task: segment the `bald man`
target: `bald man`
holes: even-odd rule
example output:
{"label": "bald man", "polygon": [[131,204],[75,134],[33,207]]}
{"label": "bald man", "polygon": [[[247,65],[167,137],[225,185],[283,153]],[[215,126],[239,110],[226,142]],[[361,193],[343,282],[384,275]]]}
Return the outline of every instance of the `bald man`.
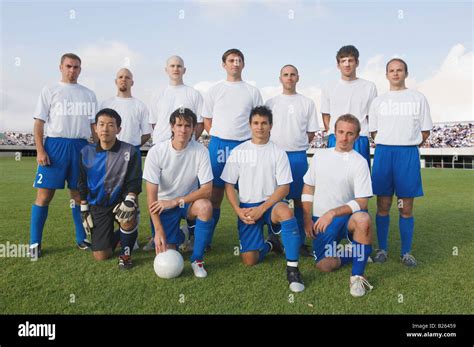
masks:
{"label": "bald man", "polygon": [[168,58],[166,64],[165,71],[169,78],[169,84],[152,102],[150,119],[150,123],[153,128],[153,144],[169,140],[171,137],[171,130],[169,124],[170,115],[177,109],[182,108],[188,108],[196,114],[197,118],[197,126],[194,134],[196,139],[199,138],[204,128],[202,115],[203,99],[200,93],[195,89],[184,84],[183,79],[186,69],[183,59],[175,55]]}
{"label": "bald man", "polygon": [[131,89],[134,84],[133,75],[131,71],[126,68],[121,68],[116,75],[115,82],[117,89],[117,95],[100,103],[100,109],[109,108],[115,110],[122,118],[121,132],[117,136],[120,141],[129,143],[133,145],[139,150],[142,145],[151,137],[152,129],[149,123],[149,112],[147,106],[141,101],[132,96]]}

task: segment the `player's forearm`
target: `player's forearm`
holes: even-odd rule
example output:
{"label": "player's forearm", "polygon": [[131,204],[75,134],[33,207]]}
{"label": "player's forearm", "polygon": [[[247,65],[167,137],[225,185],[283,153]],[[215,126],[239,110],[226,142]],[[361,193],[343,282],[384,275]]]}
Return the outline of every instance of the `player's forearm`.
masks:
{"label": "player's forearm", "polygon": [[270,197],[261,205],[264,210],[266,211],[271,207],[278,202],[282,200],[288,195],[289,191],[289,184],[279,186],[278,187]]}
{"label": "player's forearm", "polygon": [[37,119],[35,119],[34,128],[34,136],[36,149],[38,153],[41,152],[45,152],[44,143],[43,145],[44,133],[44,121]]}
{"label": "player's forearm", "polygon": [[225,186],[225,192],[228,200],[230,204],[234,211],[238,214],[239,204],[239,203],[236,192],[233,185],[228,183],[226,183]]}
{"label": "player's forearm", "polygon": [[371,132],[371,136],[373,140],[374,138],[374,141],[377,134],[377,131],[373,131],[375,132]]}
{"label": "player's forearm", "polygon": [[419,146],[422,146],[429,137],[430,135],[430,131],[422,131],[422,141]]}
{"label": "player's forearm", "polygon": [[151,135],[152,134],[144,134],[146,135],[142,135],[141,138],[141,146],[142,146],[150,139]]}
{"label": "player's forearm", "polygon": [[311,143],[313,140],[315,136],[315,132],[307,132],[308,139],[308,143]]}
{"label": "player's forearm", "polygon": [[204,118],[204,128],[209,135],[210,133],[210,132],[212,125],[212,118]]}
{"label": "player's forearm", "polygon": [[326,132],[329,131],[330,117],[330,115],[328,114],[322,114],[323,124],[326,131]]}
{"label": "player's forearm", "polygon": [[[314,187],[305,184],[303,187],[302,194],[302,200],[303,218],[305,221],[312,222],[312,215],[313,205],[314,201],[312,200],[314,197]],[[304,200],[309,200],[307,199],[311,199],[311,201],[306,201]]]}
{"label": "player's forearm", "polygon": [[210,200],[211,199],[212,191],[212,182],[208,182],[200,187],[199,189],[183,197],[180,198],[183,199],[184,203],[188,204],[200,199],[206,199]]}
{"label": "player's forearm", "polygon": [[195,131],[195,138],[197,141],[200,137],[204,129],[204,123],[197,123]]}
{"label": "player's forearm", "polygon": [[[352,214],[353,212],[352,208],[348,205],[346,204],[341,206],[340,206],[329,211],[328,212],[333,214],[333,217],[337,217]],[[368,199],[366,198],[355,199],[359,207],[358,210],[367,210],[368,208]]]}

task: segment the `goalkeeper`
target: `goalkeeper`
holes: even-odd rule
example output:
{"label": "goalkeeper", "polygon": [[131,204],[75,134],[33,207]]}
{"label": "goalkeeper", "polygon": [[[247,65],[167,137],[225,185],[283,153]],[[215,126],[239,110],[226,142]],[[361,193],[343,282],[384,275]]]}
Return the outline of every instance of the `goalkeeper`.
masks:
{"label": "goalkeeper", "polygon": [[[142,176],[140,152],[132,145],[118,140],[116,136],[121,130],[121,117],[114,109],[101,109],[95,117],[95,130],[99,139],[98,144],[90,144],[82,149],[80,157],[80,170],[78,186],[81,200],[81,212],[84,228],[91,238],[93,255],[96,260],[104,260],[111,257],[115,248],[120,240],[121,252],[119,258],[119,269],[129,269],[133,266],[131,258],[131,254],[138,234],[137,209],[138,194],[141,192]],[[114,232],[114,220],[118,222],[120,229]]]}

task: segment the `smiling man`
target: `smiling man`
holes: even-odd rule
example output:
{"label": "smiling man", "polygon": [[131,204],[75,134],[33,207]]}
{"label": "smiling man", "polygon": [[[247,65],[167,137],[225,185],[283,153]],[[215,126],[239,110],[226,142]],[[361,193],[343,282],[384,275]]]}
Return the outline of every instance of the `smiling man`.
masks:
{"label": "smiling man", "polygon": [[200,279],[208,276],[203,261],[205,249],[212,236],[213,219],[210,198],[212,190],[212,174],[208,151],[203,145],[192,139],[197,123],[197,118],[193,111],[187,108],[174,110],[169,119],[172,136],[170,140],[159,143],[151,148],[146,158],[143,177],[146,181],[147,198],[150,215],[155,229],[154,242],[156,253],[165,252],[168,248],[177,249],[190,238],[187,229],[180,229],[180,220],[185,219],[195,222],[194,243],[193,252],[190,259],[194,275]]}
{"label": "smiling man", "polygon": [[370,168],[370,153],[368,125],[368,116],[371,103],[377,95],[377,91],[374,83],[357,77],[356,71],[359,64],[359,52],[356,47],[351,45],[341,47],[336,56],[337,63],[337,67],[340,72],[340,79],[323,88],[321,100],[321,109],[325,130],[329,133],[328,144],[328,148],[335,147],[336,142],[335,135],[335,124],[340,115],[347,114],[352,114],[358,118],[361,126],[360,134],[354,145],[354,150],[361,154],[366,160]]}
{"label": "smiling man", "polygon": [[[366,292],[366,288],[373,289],[363,276],[368,258],[371,252],[372,230],[370,217],[368,213],[368,200],[372,195],[370,172],[365,160],[360,154],[353,150],[353,146],[359,135],[360,129],[360,122],[355,116],[347,114],[339,117],[335,124],[336,148],[318,150],[311,161],[310,168],[304,177],[304,183],[302,199],[306,235],[313,240],[313,252],[318,270],[325,272],[331,272],[352,261],[352,273],[350,279],[350,293],[355,297],[363,296]],[[351,243],[351,247],[344,247],[345,251],[340,253],[340,241],[347,237]]]}
{"label": "smiling man", "polygon": [[[90,144],[82,149],[80,161],[79,190],[80,194],[82,219],[85,229],[91,234],[93,255],[96,260],[104,260],[110,258],[119,241],[121,245],[121,252],[119,258],[119,269],[129,270],[133,265],[131,255],[138,234],[137,213],[137,207],[138,195],[141,191],[141,154],[133,145],[116,139],[121,130],[121,117],[114,109],[103,109],[97,112],[95,130],[99,139],[98,144]],[[119,223],[120,229],[114,232],[114,219]]]}
{"label": "smiling man", "polygon": [[373,172],[373,189],[377,197],[377,209],[376,222],[379,247],[374,258],[374,262],[382,263],[386,261],[388,254],[388,237],[390,222],[390,210],[394,194],[398,196],[399,219],[399,227],[401,243],[400,260],[405,266],[412,267],[418,265],[411,252],[414,227],[413,206],[415,197],[423,196],[422,182],[420,168],[419,149],[428,137],[433,126],[431,118],[429,105],[424,95],[418,91],[407,89],[405,81],[408,76],[408,70],[406,62],[398,58],[393,58],[386,64],[386,76],[390,85],[390,91],[375,99],[370,110],[369,127],[376,144]]}
{"label": "smiling man", "polygon": [[[275,245],[271,239],[264,241],[263,230],[264,225],[276,232],[281,233],[287,261],[287,276],[290,290],[294,292],[300,292],[304,290],[304,284],[298,266],[301,238],[298,228],[297,221],[287,203],[282,201],[289,193],[289,185],[292,181],[291,171],[287,155],[283,150],[270,140],[270,132],[272,128],[273,119],[271,110],[265,106],[260,106],[252,109],[250,113],[249,122],[252,135],[251,139],[234,148],[224,168],[221,178],[225,183],[225,189],[227,197],[238,218],[238,228],[240,244],[240,252],[242,260],[245,265],[254,265],[262,261],[268,252],[272,250]],[[238,196],[234,187],[237,182],[239,187]]]}

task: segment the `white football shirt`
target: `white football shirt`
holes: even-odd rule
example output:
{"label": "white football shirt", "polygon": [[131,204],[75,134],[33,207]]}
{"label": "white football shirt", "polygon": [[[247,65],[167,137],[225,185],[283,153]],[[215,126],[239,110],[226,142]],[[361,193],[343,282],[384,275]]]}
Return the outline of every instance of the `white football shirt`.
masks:
{"label": "white football shirt", "polygon": [[129,143],[135,146],[141,145],[141,135],[151,134],[152,129],[149,123],[149,113],[148,109],[144,103],[134,97],[126,98],[116,96],[102,102],[99,109],[108,108],[114,109],[120,115],[122,120],[120,133],[117,136],[119,140]]}
{"label": "white football shirt", "polygon": [[433,125],[430,113],[429,105],[424,95],[418,91],[407,89],[397,91],[390,91],[376,98],[372,104],[369,113],[369,132],[378,131],[375,140],[375,144],[408,146],[419,145],[422,141],[422,136],[421,131],[428,131],[432,129]]}
{"label": "white football shirt", "polygon": [[236,82],[222,81],[211,88],[205,96],[204,101],[204,106],[203,117],[208,118],[212,118],[212,126],[210,132],[211,135],[222,139],[242,141],[247,140],[251,138],[251,132],[249,124],[249,117],[251,109],[259,105],[263,105],[263,100],[259,91],[257,88],[243,81]]}
{"label": "white football shirt", "polygon": [[306,151],[309,146],[307,132],[315,132],[319,130],[316,107],[314,103],[311,99],[300,94],[290,95],[281,94],[266,101],[266,105],[272,110],[273,116],[273,126],[271,132],[271,140],[286,151]]}
{"label": "white football shirt", "polygon": [[202,113],[203,103],[203,99],[198,90],[184,84],[183,85],[173,86],[167,86],[157,97],[153,99],[150,111],[151,111],[149,121],[150,124],[155,124],[153,132],[153,144],[171,139],[171,131],[169,122],[170,116],[176,109],[183,108],[188,108],[196,114],[198,123],[203,123]]}
{"label": "white football shirt", "polygon": [[331,209],[344,205],[356,198],[372,197],[372,186],[369,168],[366,159],[353,150],[349,152],[338,152],[333,148],[317,150],[312,159],[308,170],[303,179],[305,184],[315,187],[313,205],[313,215],[319,217]]}
{"label": "white football shirt", "polygon": [[190,141],[184,150],[178,151],[173,148],[170,140],[159,143],[153,146],[148,152],[145,162],[143,174],[143,178],[149,182],[158,185],[158,200],[169,200],[184,196],[198,189],[198,182],[202,185],[211,181],[213,178],[208,151],[206,147],[196,141]]}
{"label": "white football shirt", "polygon": [[374,83],[360,78],[355,79],[357,80],[347,81],[341,79],[328,85],[322,90],[321,103],[321,112],[330,114],[329,134],[333,134],[336,121],[340,116],[348,113],[353,115],[358,118],[361,124],[360,136],[368,136],[368,123],[367,116],[369,113],[370,105],[377,95],[377,91]]}
{"label": "white football shirt", "polygon": [[221,179],[228,183],[232,184],[239,183],[239,198],[242,203],[257,203],[265,201],[274,193],[278,186],[289,184],[293,181],[287,153],[277,145],[271,141],[263,145],[258,145],[249,140],[234,148],[226,163],[222,174]]}
{"label": "white football shirt", "polygon": [[87,88],[79,84],[72,84],[61,82],[55,84],[46,86],[42,90],[37,103],[33,118],[45,121],[45,134],[47,137],[80,138],[88,139],[91,135],[90,124],[95,123],[95,116],[98,110],[97,100],[94,92]]}

